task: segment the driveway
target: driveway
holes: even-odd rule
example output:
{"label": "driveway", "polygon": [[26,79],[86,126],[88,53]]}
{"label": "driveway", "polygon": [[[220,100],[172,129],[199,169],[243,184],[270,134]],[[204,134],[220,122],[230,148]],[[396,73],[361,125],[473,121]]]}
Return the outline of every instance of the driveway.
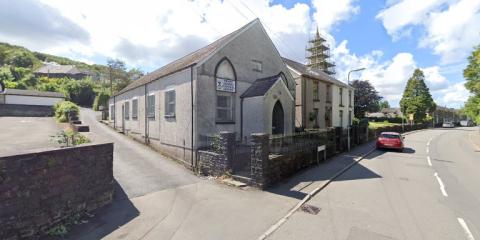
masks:
{"label": "driveway", "polygon": [[0,117],[0,155],[4,155],[30,149],[50,147],[56,146],[57,145],[50,140],[50,136],[55,135],[60,130],[60,126],[58,125],[53,117]]}
{"label": "driveway", "polygon": [[95,217],[90,219],[89,223],[75,226],[65,238],[69,239],[223,239],[255,239],[273,224],[298,202],[297,199],[275,193],[265,192],[254,189],[242,190],[224,185],[211,180],[201,179],[178,163],[123,135],[114,131],[109,127],[97,121],[98,113],[88,109],[81,109],[81,120],[90,126],[91,131],[90,136],[95,142],[104,141],[114,142],[114,155],[113,170],[117,185],[113,203],[95,212]]}

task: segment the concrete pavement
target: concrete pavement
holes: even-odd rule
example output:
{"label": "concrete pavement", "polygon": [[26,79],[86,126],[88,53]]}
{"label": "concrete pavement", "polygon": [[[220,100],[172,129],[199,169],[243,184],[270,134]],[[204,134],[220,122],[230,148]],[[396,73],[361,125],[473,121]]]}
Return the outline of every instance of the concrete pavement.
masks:
{"label": "concrete pavement", "polygon": [[212,181],[198,178],[182,166],[121,134],[113,131],[106,126],[95,121],[97,114],[90,110],[82,109],[81,120],[90,125],[93,135],[90,137],[96,141],[111,141],[115,142],[114,173],[118,186],[113,204],[97,212],[95,217],[91,219],[89,223],[75,227],[66,238],[73,239],[255,239],[297,204],[306,191],[313,187],[312,183],[326,180],[337,171],[353,161],[355,157],[371,149],[371,146],[363,146],[348,154],[340,155],[317,167],[311,168],[267,191],[261,191],[254,189],[241,190]]}
{"label": "concrete pavement", "polygon": [[114,176],[117,181],[117,190],[112,204],[95,213],[96,217],[92,218],[88,224],[76,226],[66,238],[70,239],[249,239],[253,239],[295,204],[297,199],[273,193],[265,192],[252,189],[242,190],[220,184],[214,181],[199,178],[179,164],[169,159],[96,121],[97,114],[90,110],[82,109],[81,120],[90,126],[92,133],[90,137],[96,141],[113,141],[115,145],[114,162]]}
{"label": "concrete pavement", "polygon": [[53,147],[57,145],[51,141],[50,136],[54,135],[62,129],[60,125],[56,123],[55,119],[52,117],[0,117],[0,124],[1,128],[0,133],[0,154],[4,154],[15,153],[24,150],[49,147]]}
{"label": "concrete pavement", "polygon": [[272,235],[271,239],[366,239],[480,239],[480,191],[479,187],[480,154],[468,139],[468,134],[479,129],[471,128],[459,128],[455,129],[436,129],[419,132],[406,136],[406,149],[405,153],[375,151],[364,160],[345,173],[307,203],[321,210],[316,215],[300,211],[296,212],[285,224]]}

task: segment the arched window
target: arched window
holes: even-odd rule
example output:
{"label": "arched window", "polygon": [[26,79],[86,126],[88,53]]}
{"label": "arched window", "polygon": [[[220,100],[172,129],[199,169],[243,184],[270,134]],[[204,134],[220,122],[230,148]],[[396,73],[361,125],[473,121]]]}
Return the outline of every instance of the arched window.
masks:
{"label": "arched window", "polygon": [[216,121],[221,123],[230,122],[234,122],[235,91],[236,93],[236,75],[234,67],[231,63],[227,58],[223,58],[217,65],[215,70],[216,92]]}

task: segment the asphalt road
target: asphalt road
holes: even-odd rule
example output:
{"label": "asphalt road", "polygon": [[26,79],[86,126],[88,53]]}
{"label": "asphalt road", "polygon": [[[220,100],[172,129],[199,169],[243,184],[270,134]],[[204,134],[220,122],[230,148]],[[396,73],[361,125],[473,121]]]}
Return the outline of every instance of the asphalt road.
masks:
{"label": "asphalt road", "polygon": [[474,132],[478,143],[478,128],[457,128],[455,129],[437,129],[422,131],[406,136],[406,149],[404,153],[385,151],[375,151],[311,199],[307,204],[320,211],[316,214],[298,211],[279,229],[269,239],[346,239],[350,240],[361,239],[430,239],[434,240],[449,239],[480,239],[480,146],[476,146],[472,138]]}
{"label": "asphalt road", "polygon": [[153,192],[173,188],[198,182],[200,179],[193,175],[189,170],[154,151],[150,148],[142,144],[136,142],[124,135],[116,132],[107,126],[101,123],[97,120],[100,113],[87,109],[81,109],[81,120],[90,126],[91,138],[97,142],[99,141],[114,142],[114,161],[113,170],[115,178],[125,193],[130,198],[141,196]]}

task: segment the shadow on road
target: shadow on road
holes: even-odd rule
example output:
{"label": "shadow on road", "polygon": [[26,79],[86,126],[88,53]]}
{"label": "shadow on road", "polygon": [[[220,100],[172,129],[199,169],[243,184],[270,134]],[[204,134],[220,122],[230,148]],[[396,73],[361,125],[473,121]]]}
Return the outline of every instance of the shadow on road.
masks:
{"label": "shadow on road", "polygon": [[115,179],[115,191],[113,201],[112,203],[91,213],[95,216],[87,220],[90,222],[83,224],[74,226],[69,233],[64,239],[101,239],[115,230],[129,222],[133,219],[139,216],[139,212],[128,198],[125,192]]}
{"label": "shadow on road", "polygon": [[[326,181],[330,179],[347,166],[353,163],[358,156],[354,154],[340,154],[321,164],[320,165],[308,168],[300,172],[294,176],[268,189],[269,192],[281,195],[298,199],[303,199],[306,195],[306,191],[301,191],[313,184],[319,185],[319,183],[317,182]],[[360,164],[356,164],[346,172],[334,179],[333,181],[342,181],[357,180],[377,178],[381,178],[381,176]],[[364,158],[364,160],[372,159],[385,153],[382,151],[374,151]]]}

